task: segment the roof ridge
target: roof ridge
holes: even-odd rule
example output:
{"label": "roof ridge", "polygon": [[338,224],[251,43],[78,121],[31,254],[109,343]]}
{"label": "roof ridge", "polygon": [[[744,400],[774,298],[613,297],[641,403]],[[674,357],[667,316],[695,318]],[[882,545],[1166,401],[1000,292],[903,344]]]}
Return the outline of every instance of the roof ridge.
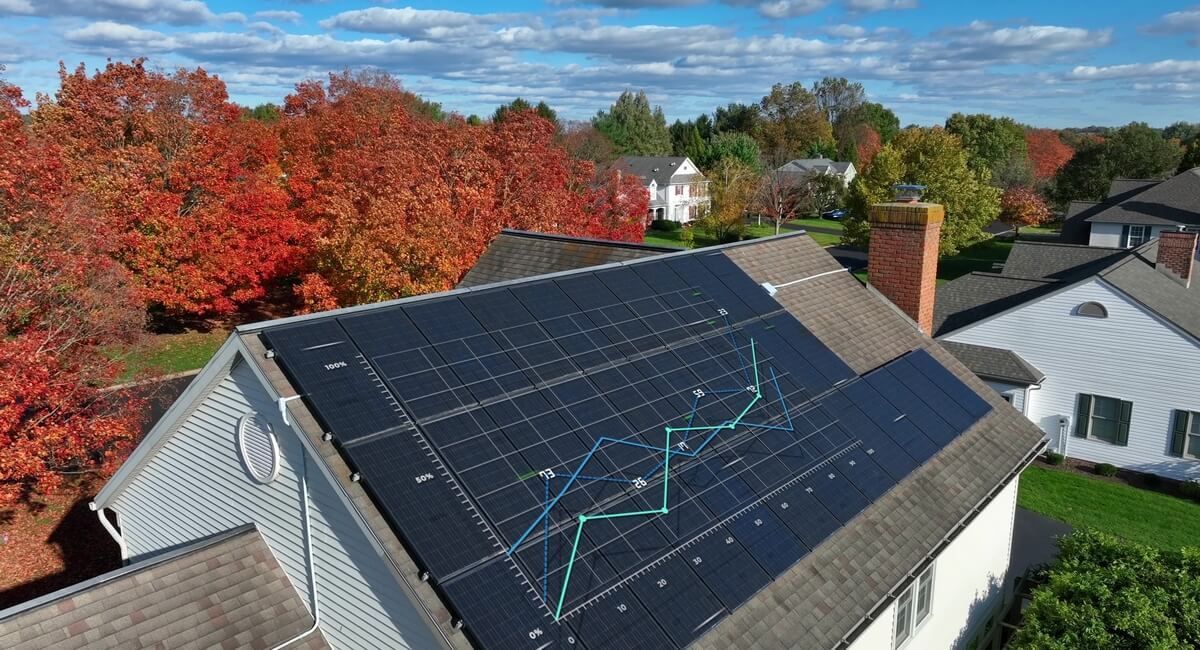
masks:
{"label": "roof ridge", "polygon": [[509,235],[528,238],[581,243],[612,247],[629,248],[644,250],[653,250],[665,252],[676,252],[687,249],[647,244],[643,243],[565,235],[557,233],[547,233],[515,229],[503,228],[498,235]]}
{"label": "roof ridge", "polygon": [[1093,249],[1117,251],[1126,250],[1118,247],[1092,246],[1085,244],[1075,244],[1066,242],[1044,241],[1016,241],[1013,246],[1021,245],[1028,246],[1063,247],[1085,249]]}
{"label": "roof ridge", "polygon": [[966,275],[960,277],[976,276],[1010,280],[1035,281],[1050,284],[1062,283],[1063,281],[1059,279],[1041,277],[1013,275],[1001,273],[977,271],[974,271]]}

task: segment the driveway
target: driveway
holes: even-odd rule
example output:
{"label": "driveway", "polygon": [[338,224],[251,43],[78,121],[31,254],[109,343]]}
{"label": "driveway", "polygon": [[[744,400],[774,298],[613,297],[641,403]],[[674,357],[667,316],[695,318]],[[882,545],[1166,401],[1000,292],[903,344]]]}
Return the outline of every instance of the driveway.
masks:
{"label": "driveway", "polygon": [[1071,533],[1073,529],[1070,525],[1023,508],[1018,507],[1015,514],[1011,558],[1011,576],[1021,576],[1028,568],[1053,561],[1058,556],[1058,549],[1054,538]]}

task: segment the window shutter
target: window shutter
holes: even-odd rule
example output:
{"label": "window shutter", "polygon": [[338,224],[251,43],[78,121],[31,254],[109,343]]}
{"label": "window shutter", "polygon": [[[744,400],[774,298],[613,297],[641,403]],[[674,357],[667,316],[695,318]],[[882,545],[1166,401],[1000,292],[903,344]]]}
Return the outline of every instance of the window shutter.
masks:
{"label": "window shutter", "polygon": [[1086,438],[1089,431],[1092,402],[1092,395],[1080,394],[1078,397],[1074,435],[1077,437]]}
{"label": "window shutter", "polygon": [[1129,245],[1130,225],[1123,225],[1121,234],[1120,247],[1128,247]]}
{"label": "window shutter", "polygon": [[1121,401],[1120,406],[1118,431],[1115,443],[1121,446],[1127,446],[1129,429],[1132,409],[1132,402],[1126,401]]}
{"label": "window shutter", "polygon": [[1186,439],[1186,433],[1188,422],[1188,411],[1176,410],[1172,412],[1174,416],[1173,432],[1171,442],[1171,455],[1182,458]]}

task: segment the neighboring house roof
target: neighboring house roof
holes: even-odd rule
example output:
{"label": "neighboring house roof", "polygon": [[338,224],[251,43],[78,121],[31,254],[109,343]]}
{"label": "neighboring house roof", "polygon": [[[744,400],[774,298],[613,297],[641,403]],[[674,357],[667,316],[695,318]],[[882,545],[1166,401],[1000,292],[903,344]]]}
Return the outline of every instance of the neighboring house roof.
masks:
{"label": "neighboring house roof", "polygon": [[[1111,199],[1105,202],[1112,205],[1086,218],[1090,223],[1110,223],[1156,225],[1173,225],[1177,224],[1200,225],[1200,167],[1178,174],[1167,180],[1148,185],[1142,189],[1118,194],[1119,200],[1114,203]],[[1120,189],[1114,181],[1114,189]],[[1136,181],[1141,184],[1149,181]]]}
{"label": "neighboring house roof", "polygon": [[1154,239],[1136,249],[1126,250],[1047,243],[1019,242],[1015,244],[1001,274],[972,273],[938,287],[935,305],[934,336],[940,336],[1085,280],[1099,278],[1192,336],[1200,339],[1200,282],[1193,282],[1189,288],[1156,269],[1158,240]]}
{"label": "neighboring house roof", "polygon": [[463,288],[633,259],[669,252],[676,252],[680,249],[634,243],[571,237],[553,234],[537,233],[505,229],[493,239],[484,253],[458,283],[458,287]]}
{"label": "neighboring house roof", "polygon": [[1112,205],[1107,203],[1084,201],[1071,201],[1065,214],[1059,238],[1059,242],[1072,244],[1087,245],[1090,240],[1090,224],[1086,219]]}
{"label": "neighboring house roof", "polygon": [[776,170],[780,172],[823,172],[831,170],[839,174],[844,175],[853,164],[849,162],[838,162],[825,158],[815,158],[813,159],[799,159],[793,160],[783,165]]}
{"label": "neighboring house roof", "polygon": [[1164,179],[1144,179],[1116,178],[1111,183],[1106,199],[1107,202],[1115,202],[1129,198],[1138,193],[1162,182]]}
{"label": "neighboring house roof", "polygon": [[[12,650],[123,648],[271,648],[309,630],[314,622],[312,614],[254,525],[247,525],[102,575],[0,612],[0,647]],[[329,647],[319,629],[286,647],[315,650]]]}
{"label": "neighboring house roof", "polygon": [[982,378],[1026,386],[1039,384],[1045,378],[1045,374],[1029,363],[1013,351],[998,348],[952,341],[942,341],[941,345],[973,372]]}
{"label": "neighboring house roof", "polygon": [[[645,184],[649,186],[651,179],[661,186],[672,184],[672,177],[685,161],[690,160],[686,157],[664,156],[623,156],[614,163],[620,169],[627,170],[642,178]],[[679,182],[690,182],[703,179],[703,175],[698,174],[694,175],[688,175],[680,179],[673,179]]]}
{"label": "neighboring house roof", "polygon": [[[990,408],[981,418],[817,544],[814,549],[696,640],[698,648],[744,647],[783,638],[797,648],[845,646],[893,598],[897,588],[911,580],[911,572],[929,561],[980,509],[1030,461],[1041,445],[1042,432],[1012,409]],[[320,441],[322,431],[309,404],[324,387],[292,385],[276,364],[299,358],[284,350],[268,360],[261,342],[286,328],[338,323],[350,316],[372,332],[347,339],[352,345],[387,346],[387,336],[404,338],[403,331],[389,329],[397,307],[413,318],[421,311],[438,320],[421,323],[424,327],[456,327],[457,319],[434,315],[449,298],[478,296],[480,306],[502,289],[527,291],[533,300],[552,296],[547,281],[578,283],[581,292],[567,297],[587,303],[594,271],[631,269],[669,259],[681,269],[697,265],[701,255],[721,269],[720,283],[735,280],[748,299],[763,300],[754,283],[769,282],[779,287],[774,308],[795,319],[855,373],[865,374],[915,350],[924,350],[991,407],[1002,405],[1000,398],[877,294],[862,286],[806,235],[796,234],[624,262],[593,268],[259,324],[240,327],[237,335],[253,351],[250,356],[280,395],[305,394],[305,403],[291,402],[288,408],[310,441],[318,446],[333,475],[346,478],[351,473],[342,454]],[[361,484],[339,481],[380,538],[390,559],[415,578],[417,567],[398,540],[409,532],[392,523],[379,493],[368,495]],[[451,628],[446,606],[428,584],[420,581],[415,589],[453,646],[464,645],[463,635]],[[341,406],[355,422],[365,415],[369,393],[363,391]],[[442,512],[438,526],[444,537],[453,522]],[[484,331],[500,330],[499,324],[480,318]],[[325,345],[315,339],[309,344],[308,351]],[[334,428],[335,439],[350,433]],[[364,478],[368,489],[373,483],[369,473]],[[509,317],[498,311],[495,319]]]}

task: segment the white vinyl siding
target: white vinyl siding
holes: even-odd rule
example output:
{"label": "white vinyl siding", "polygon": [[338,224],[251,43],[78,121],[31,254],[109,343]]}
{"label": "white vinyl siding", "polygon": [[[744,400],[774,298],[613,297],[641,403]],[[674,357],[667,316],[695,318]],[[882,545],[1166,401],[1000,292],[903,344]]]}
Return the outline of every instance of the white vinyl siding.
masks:
{"label": "white vinyl siding", "polygon": [[[1012,350],[1048,376],[1039,389],[1030,392],[1025,414],[1051,438],[1051,449],[1077,458],[1179,479],[1200,478],[1200,461],[1171,456],[1172,417],[1175,409],[1200,411],[1200,344],[1097,278],[947,335],[945,339]],[[1116,397],[1133,403],[1127,445],[1121,446],[1095,439],[1074,437],[1078,394]],[[1076,316],[1073,310],[1088,300],[1105,305],[1109,317],[1101,319]],[[1069,421],[1066,437],[1058,436],[1059,417]]]}
{"label": "white vinyl siding", "polygon": [[1027,387],[1024,386],[989,380],[983,380],[987,385],[998,393],[1018,411],[1025,413],[1026,403],[1025,399]]}
{"label": "white vinyl siding", "polygon": [[1089,245],[1098,247],[1121,248],[1136,246],[1158,236],[1164,230],[1175,230],[1176,226],[1144,226],[1145,230],[1142,235],[1135,237],[1132,224],[1109,223],[1090,223]]}
{"label": "white vinyl siding", "polygon": [[[216,385],[109,505],[121,516],[122,530],[133,562],[253,521],[306,601],[311,604],[306,566],[299,477],[304,451],[300,440],[279,418],[279,410],[248,365],[240,363]],[[308,459],[307,474],[323,633],[335,648],[436,648],[432,634],[354,519],[318,467],[319,460]],[[267,484],[256,482],[247,472],[237,447],[237,422],[249,410],[269,419],[279,438],[280,468],[277,479]]]}
{"label": "white vinyl siding", "polygon": [[[988,504],[932,562],[934,570],[929,581],[930,614],[919,624],[914,623],[910,636],[904,645],[905,650],[954,648],[962,646],[963,640],[976,637],[986,626],[992,615],[1006,599],[1012,539],[1012,524],[1016,506],[1017,480],[1013,480]],[[894,647],[899,603],[898,598],[876,617],[849,646],[849,650],[887,650]],[[906,587],[906,591],[913,591],[912,610],[914,615],[920,604],[919,590]],[[912,583],[919,586],[919,579]]]}

